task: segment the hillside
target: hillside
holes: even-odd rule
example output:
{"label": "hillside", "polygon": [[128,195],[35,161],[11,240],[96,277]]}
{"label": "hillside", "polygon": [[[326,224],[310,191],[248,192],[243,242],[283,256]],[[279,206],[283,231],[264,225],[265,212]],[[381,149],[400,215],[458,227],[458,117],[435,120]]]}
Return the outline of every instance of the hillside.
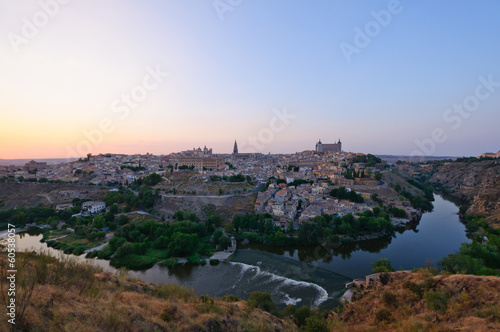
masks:
{"label": "hillside", "polygon": [[430,181],[435,187],[465,203],[470,203],[470,205],[465,213],[471,215],[481,215],[485,216],[492,227],[496,228],[500,228],[500,162],[493,160],[483,160],[485,161],[466,162],[453,162],[445,163],[436,167],[433,171]]}
{"label": "hillside", "polygon": [[[293,320],[287,316],[294,312],[293,319],[307,331],[446,331],[450,330],[471,331],[500,330],[500,278],[468,275],[434,275],[427,269],[389,273],[383,284],[379,281],[372,287],[366,290],[357,290],[351,302],[326,315],[318,314],[313,319],[307,308],[295,309],[286,307],[283,319],[254,307],[247,302],[228,295],[220,299],[207,296],[196,296],[192,290],[174,284],[160,285],[147,284],[124,275],[114,275],[99,268],[66,260],[60,261],[44,254],[18,253],[16,259],[17,277],[16,312],[16,329],[25,331],[299,331]],[[6,256],[3,252],[0,256],[0,279],[6,281]],[[1,285],[2,303],[0,312],[5,318],[7,286],[5,282]],[[7,331],[10,326],[4,318],[0,323],[0,330]],[[436,298],[429,297],[429,293],[441,295]],[[25,305],[27,309],[23,314],[20,309]],[[26,302],[28,293],[32,297]]]}
{"label": "hillside", "polygon": [[[193,291],[181,286],[170,284],[157,286],[141,282],[123,275],[119,276],[101,272],[99,268],[68,261],[59,261],[46,255],[26,254],[17,253],[16,266],[18,270],[16,303],[18,310],[16,320],[16,330],[23,331],[297,331],[295,324],[290,319],[281,319],[259,309],[250,307],[245,301],[229,297],[225,299],[213,299],[207,296],[196,297]],[[2,281],[6,280],[6,253],[1,253],[0,260]],[[0,331],[7,331],[10,326],[5,318],[0,323]],[[7,285],[3,282],[1,301],[5,301]],[[6,305],[2,302],[0,314],[6,318]],[[23,301],[29,293],[33,294],[30,301]],[[20,308],[26,303],[26,311],[22,315]]]}
{"label": "hillside", "polygon": [[54,207],[58,204],[65,203],[70,203],[75,198],[95,200],[103,200],[108,189],[95,187],[71,185],[51,184],[21,183],[0,182],[0,208],[8,209],[20,207],[31,208],[40,205]]}
{"label": "hillside", "polygon": [[155,205],[155,209],[166,215],[172,215],[178,210],[190,211],[195,213],[200,216],[207,217],[206,214],[207,210],[217,214],[227,221],[231,221],[235,214],[241,214],[252,213],[254,208],[254,203],[258,193],[250,193],[252,194],[227,196],[185,196],[181,197],[171,196],[161,196],[161,198]]}
{"label": "hillside", "polygon": [[[353,297],[354,301],[346,305],[344,309],[339,313],[332,312],[329,317],[330,329],[337,331],[472,331],[500,330],[500,277],[461,275],[441,275],[433,276],[427,269],[422,269],[417,272],[402,271],[389,274],[389,281],[384,285],[379,283],[369,290],[361,290]],[[437,312],[428,308],[429,302],[436,305]],[[433,294],[444,294],[440,296],[430,299]]]}

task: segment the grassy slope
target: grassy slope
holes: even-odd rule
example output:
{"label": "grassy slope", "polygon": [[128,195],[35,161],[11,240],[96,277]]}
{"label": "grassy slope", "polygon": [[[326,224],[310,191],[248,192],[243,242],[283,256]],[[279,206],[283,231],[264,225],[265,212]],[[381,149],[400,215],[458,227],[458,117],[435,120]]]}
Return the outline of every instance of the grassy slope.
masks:
{"label": "grassy slope", "polygon": [[[103,273],[97,268],[66,261],[61,262],[45,255],[25,254],[17,253],[18,284],[35,280],[34,295],[24,314],[24,326],[19,319],[16,327],[24,331],[213,331],[297,331],[296,326],[289,320],[280,319],[258,309],[249,308],[245,301],[232,302],[195,296],[192,290],[176,285],[164,285],[156,286],[144,283],[125,276],[116,276],[109,273]],[[0,330],[5,331],[10,327],[5,319],[0,319]],[[18,300],[27,288],[18,286]],[[0,256],[0,264],[5,263],[7,256],[3,252]],[[5,318],[5,307],[2,302],[0,313]],[[3,280],[6,267],[1,266]],[[1,293],[6,294],[5,286]]]}
{"label": "grassy slope", "polygon": [[[356,300],[346,306],[341,314],[331,313],[330,318],[330,325],[333,330],[344,331],[446,331],[450,330],[471,331],[500,330],[500,278],[468,275],[447,275],[432,276],[426,269],[418,272],[403,271],[391,273],[392,279],[386,286],[379,285],[373,289],[362,292],[355,295]],[[403,286],[405,282],[413,282],[418,285],[425,284],[426,280],[430,286],[429,290],[443,292],[449,296],[448,308],[444,314],[439,314],[437,320],[434,312],[429,310],[426,305],[426,300]],[[387,309],[392,314],[389,319],[380,321],[376,319],[377,312],[382,309]],[[395,297],[383,295],[391,292]]]}

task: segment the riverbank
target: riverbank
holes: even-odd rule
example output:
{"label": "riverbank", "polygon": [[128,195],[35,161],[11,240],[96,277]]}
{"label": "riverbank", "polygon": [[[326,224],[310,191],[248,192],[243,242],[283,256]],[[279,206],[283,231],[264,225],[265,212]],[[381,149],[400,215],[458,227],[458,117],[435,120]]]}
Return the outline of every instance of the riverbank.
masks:
{"label": "riverbank", "polygon": [[[337,247],[315,246],[296,247],[292,246],[268,246],[261,244],[238,245],[238,250],[228,261],[213,265],[198,266],[191,264],[180,265],[169,267],[162,264],[155,264],[152,268],[139,271],[129,270],[128,274],[146,282],[157,284],[162,283],[177,283],[194,289],[195,293],[201,295],[222,296],[230,293],[242,298],[248,298],[249,292],[266,290],[273,294],[273,300],[281,309],[292,302],[298,305],[314,306],[319,301],[325,299],[323,288],[326,292],[326,300],[319,305],[324,309],[330,309],[338,304],[337,298],[342,295],[345,283],[357,278],[362,278],[371,273],[371,263],[381,258],[389,258],[396,269],[411,269],[424,266],[428,262],[434,264],[443,257],[458,250],[462,242],[470,242],[465,233],[465,228],[458,218],[458,207],[436,195],[433,212],[424,213],[419,224],[410,230],[381,238],[353,243],[343,244]],[[61,256],[61,251],[56,251],[39,242],[41,235],[36,236],[25,233],[22,238],[17,235],[16,239],[19,250],[38,250],[51,251],[55,257]],[[73,257],[88,263],[101,266],[108,271],[116,272],[110,261],[97,258],[87,259],[82,256],[63,255],[61,257]]]}
{"label": "riverbank", "polygon": [[[22,269],[18,269],[17,278],[27,282],[18,285],[18,292],[25,292],[29,289],[28,285],[33,285],[33,294],[27,301],[26,311],[19,311],[15,317],[16,329],[24,331],[79,331],[89,326],[94,331],[126,331],[147,330],[168,331],[172,330],[189,331],[203,328],[213,330],[248,330],[260,331],[270,328],[274,331],[298,331],[297,327],[290,318],[280,318],[257,308],[236,297],[213,298],[207,295],[197,297],[192,290],[175,284],[157,285],[148,284],[127,276],[108,273],[86,264],[78,264],[65,260],[58,260],[46,255],[24,254],[18,253],[18,264],[26,262]],[[1,319],[0,330],[5,331],[9,330],[10,326],[6,319]],[[7,255],[0,255],[0,264],[5,264]],[[2,268],[1,277],[6,277]]]}

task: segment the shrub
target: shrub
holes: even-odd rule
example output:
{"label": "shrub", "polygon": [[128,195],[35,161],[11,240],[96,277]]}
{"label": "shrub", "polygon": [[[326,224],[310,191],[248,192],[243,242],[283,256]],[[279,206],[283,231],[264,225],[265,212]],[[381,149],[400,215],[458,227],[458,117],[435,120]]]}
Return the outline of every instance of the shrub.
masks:
{"label": "shrub", "polygon": [[200,264],[200,255],[196,253],[188,257],[188,261],[189,263],[197,265]]}
{"label": "shrub", "polygon": [[220,260],[218,259],[210,259],[209,263],[211,264],[209,265],[215,266],[219,264],[220,262]]}
{"label": "shrub", "polygon": [[390,311],[384,308],[380,309],[379,309],[376,314],[376,321],[380,323],[381,322],[390,322],[392,319],[392,315]]}
{"label": "shrub", "polygon": [[395,307],[396,305],[397,307],[398,302],[397,298],[395,294],[389,291],[385,291],[382,296],[382,300],[386,305]]}
{"label": "shrub", "polygon": [[448,297],[445,293],[429,291],[430,292],[426,292],[424,296],[427,303],[427,308],[432,311],[434,311],[436,315],[436,318],[438,313],[444,314],[446,312],[448,305]]}
{"label": "shrub", "polygon": [[270,293],[264,292],[260,292],[256,291],[251,293],[247,301],[247,303],[250,307],[254,308],[258,308],[265,311],[270,312],[274,311],[275,310],[275,306],[272,300]]}
{"label": "shrub", "polygon": [[177,318],[176,315],[177,311],[177,307],[169,304],[164,310],[161,315],[161,317],[165,322],[169,322]]}
{"label": "shrub", "polygon": [[307,318],[306,321],[305,331],[308,332],[328,332],[328,328],[326,324],[326,321],[320,317],[315,315]]}
{"label": "shrub", "polygon": [[300,327],[304,326],[306,324],[306,320],[311,316],[311,312],[310,308],[306,306],[302,306],[302,307],[296,310],[294,315],[297,325]]}
{"label": "shrub", "polygon": [[221,298],[223,301],[230,302],[237,302],[241,300],[237,297],[238,296],[233,295],[225,295]]}
{"label": "shrub", "polygon": [[288,304],[284,309],[284,315],[290,317],[294,316],[297,310],[296,306],[292,304]]}
{"label": "shrub", "polygon": [[99,252],[98,250],[93,250],[95,251],[88,252],[85,257],[86,258],[91,258],[89,259],[97,257]]}
{"label": "shrub", "polygon": [[139,270],[147,269],[152,267],[156,263],[156,259],[152,257],[132,254],[130,254],[123,257],[119,258],[115,256],[111,260],[111,265],[118,267],[127,267],[128,269]]}
{"label": "shrub", "polygon": [[415,294],[421,299],[423,296],[424,291],[423,290],[423,286],[410,281],[405,281],[402,286],[404,286],[402,287],[411,291],[411,292]]}
{"label": "shrub", "polygon": [[164,263],[167,267],[172,267],[176,265],[178,260],[176,259],[178,258],[169,258],[165,260]]}
{"label": "shrub", "polygon": [[213,304],[214,302],[214,301],[209,295],[205,294],[206,295],[201,295],[200,298],[201,302],[207,304]]}
{"label": "shrub", "polygon": [[107,246],[106,246],[98,252],[97,257],[100,259],[108,259],[113,253],[114,252],[110,245],[109,245]]}
{"label": "shrub", "polygon": [[391,280],[391,274],[386,272],[380,274],[379,279],[382,285],[387,285]]}

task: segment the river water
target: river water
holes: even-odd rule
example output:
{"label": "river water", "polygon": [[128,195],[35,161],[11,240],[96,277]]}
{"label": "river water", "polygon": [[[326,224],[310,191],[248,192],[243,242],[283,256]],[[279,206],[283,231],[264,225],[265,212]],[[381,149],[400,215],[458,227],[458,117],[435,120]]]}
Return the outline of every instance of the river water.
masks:
{"label": "river water", "polygon": [[[379,239],[344,245],[338,248],[312,247],[291,248],[281,247],[274,247],[252,244],[237,250],[229,262],[224,262],[216,266],[181,266],[170,268],[158,265],[144,271],[128,271],[129,275],[150,283],[177,283],[194,289],[198,295],[206,294],[217,297],[228,294],[232,294],[245,299],[254,291],[270,292],[278,309],[282,309],[288,304],[315,306],[327,309],[333,307],[344,288],[344,284],[354,278],[361,278],[371,272],[371,263],[380,258],[389,258],[396,269],[410,269],[423,266],[428,262],[434,264],[443,257],[458,250],[462,242],[470,242],[466,235],[465,228],[458,218],[458,206],[436,195],[433,212],[424,213],[419,223],[412,229]],[[57,256],[68,256],[39,242],[42,236],[23,233],[17,235],[17,249],[21,251],[26,250],[43,250]],[[80,261],[98,265],[111,272],[117,272],[106,260],[92,259],[69,255]]]}

